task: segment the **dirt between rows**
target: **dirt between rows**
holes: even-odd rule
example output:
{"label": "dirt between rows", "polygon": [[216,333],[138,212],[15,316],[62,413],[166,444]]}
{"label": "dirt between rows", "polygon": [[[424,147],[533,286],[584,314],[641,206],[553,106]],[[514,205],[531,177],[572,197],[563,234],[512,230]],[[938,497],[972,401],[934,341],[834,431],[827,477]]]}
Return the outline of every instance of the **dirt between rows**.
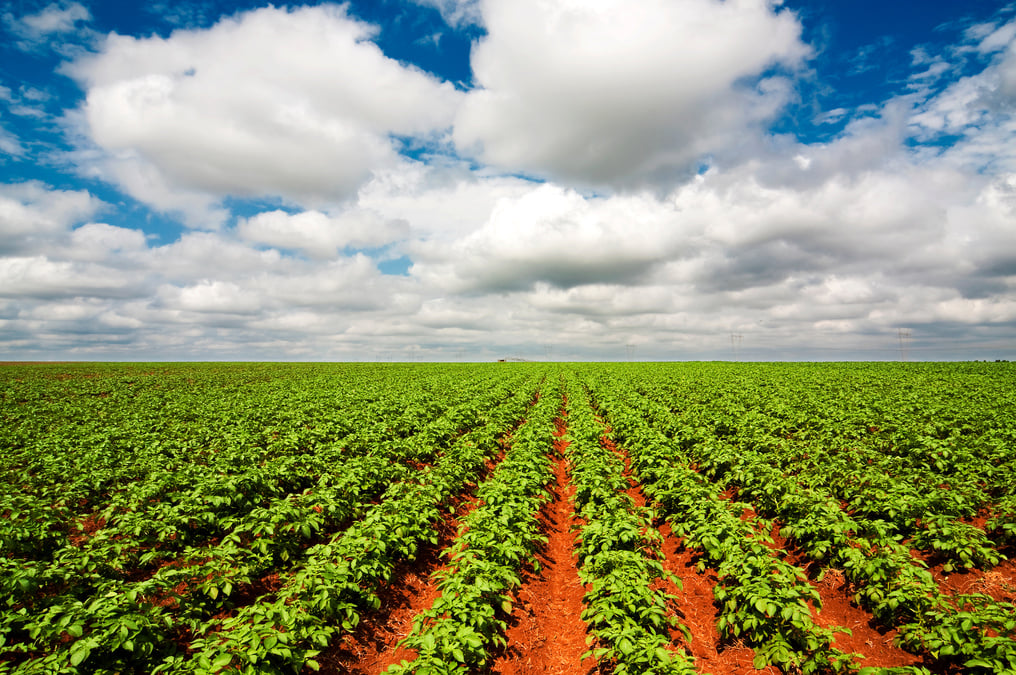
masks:
{"label": "dirt between rows", "polygon": [[[669,580],[663,584],[664,590],[677,598],[673,609],[678,620],[689,629],[692,638],[689,643],[679,629],[671,629],[671,639],[673,644],[682,646],[694,659],[697,670],[715,675],[780,674],[780,670],[772,665],[759,670],[754,669],[754,651],[742,642],[728,644],[721,641],[717,626],[720,610],[715,606],[713,592],[718,580],[716,570],[707,568],[699,572],[697,568],[700,558],[684,547],[681,538],[674,536],[669,523],[663,523],[657,528],[662,538],[660,550],[664,569],[681,580],[681,587]],[[631,470],[629,457],[623,450],[619,450],[609,436],[609,426],[601,442],[625,461],[625,476],[630,484],[627,493],[638,507],[646,506],[647,500]]]}
{"label": "dirt between rows", "polygon": [[[846,627],[851,633],[836,632],[832,645],[843,652],[858,654],[857,664],[861,667],[879,667],[926,666],[934,672],[943,672],[926,659],[910,653],[895,646],[896,630],[879,625],[872,614],[858,606],[853,599],[853,590],[841,571],[834,568],[823,569],[819,563],[810,559],[779,534],[781,525],[777,520],[768,533],[772,539],[773,544],[767,544],[781,559],[801,569],[818,593],[821,601],[821,609],[812,606],[813,616],[816,624],[824,628]],[[742,520],[753,521],[758,517],[753,508],[748,506],[741,515]],[[736,499],[738,490],[729,488],[719,495],[724,500]]]}
{"label": "dirt between rows", "polygon": [[925,562],[943,594],[950,596],[965,594],[984,594],[990,596],[997,602],[1016,602],[1016,559],[1013,559],[1013,551],[1008,551],[1010,558],[990,570],[970,569],[961,568],[948,573],[943,570],[945,563],[936,559],[934,555],[912,550],[913,555]]}
{"label": "dirt between rows", "polygon": [[785,561],[802,569],[808,577],[810,584],[818,591],[821,602],[821,609],[812,608],[815,621],[820,627],[831,628],[840,627],[849,629],[850,633],[837,632],[832,645],[845,653],[855,653],[861,655],[857,662],[861,667],[881,667],[926,666],[936,672],[934,664],[895,646],[896,630],[878,625],[871,613],[861,608],[853,601],[853,589],[841,570],[830,568],[823,569],[819,563],[810,559],[791,545],[779,534],[780,524],[776,522],[770,534],[774,542],[770,547]]}
{"label": "dirt between rows", "polygon": [[[587,649],[585,625],[580,618],[584,588],[579,580],[574,550],[574,488],[569,481],[564,457],[566,425],[562,419],[557,421],[553,458],[555,479],[550,489],[552,497],[539,512],[540,529],[549,540],[536,555],[541,569],[523,569],[523,583],[515,594],[506,632],[508,647],[496,655],[489,672],[499,675],[589,675],[597,671],[591,660],[583,662],[582,655]],[[395,570],[391,582],[380,589],[381,608],[367,614],[353,633],[346,635],[318,657],[322,674],[376,675],[385,671],[388,666],[416,657],[414,652],[400,647],[398,643],[412,630],[414,617],[431,607],[440,594],[433,577],[444,567],[440,552],[454,543],[461,522],[477,504],[475,497],[464,497],[453,515],[441,523],[439,544],[423,548],[415,562],[402,562]]]}
{"label": "dirt between rows", "polygon": [[[538,513],[541,529],[548,540],[538,553],[539,570],[525,569],[522,574],[523,583],[514,596],[506,634],[508,646],[496,654],[489,675],[595,675],[610,669],[582,656],[588,649],[586,624],[580,619],[584,589],[579,578],[576,556],[575,488],[569,478],[566,448],[567,419],[564,410],[556,425],[553,455],[554,479],[550,487],[551,498]],[[400,564],[390,583],[381,589],[382,609],[368,614],[354,633],[346,636],[319,657],[323,674],[378,675],[389,666],[416,655],[396,645],[410,632],[415,616],[430,607],[439,594],[432,576],[443,566],[440,551],[454,542],[461,519],[475,507],[474,497],[463,497],[452,515],[441,524],[439,545],[423,549],[416,562]],[[671,609],[693,636],[689,643],[678,629],[671,630],[672,645],[690,652],[698,670],[716,675],[763,675],[783,672],[772,665],[757,671],[753,665],[754,651],[744,643],[721,640],[716,626],[719,615],[713,592],[718,580],[716,569],[697,570],[701,558],[673,535],[669,524],[663,523],[658,529],[662,537],[661,552],[663,567],[681,580],[681,589],[671,581],[660,582],[663,589],[676,598]],[[821,568],[780,537],[776,524],[771,548],[783,559],[804,571],[822,599],[822,609],[813,612],[819,626],[849,628],[850,634],[838,633],[833,644],[844,652],[859,654],[860,667],[924,666],[938,674],[952,671],[893,646],[896,631],[877,626],[871,614],[854,604],[850,587],[840,571],[828,568],[819,579]],[[945,592],[985,592],[1000,600],[1012,600],[1016,594],[1016,561],[1007,561],[993,571],[944,574],[932,567],[933,573]],[[625,461],[628,494],[637,506],[646,506],[647,500],[631,471],[628,457],[605,434],[601,442]],[[755,511],[746,508],[743,518],[755,519]],[[721,496],[728,499],[736,496],[730,490]]]}
{"label": "dirt between rows", "polygon": [[525,570],[522,585],[516,595],[507,633],[508,648],[496,658],[492,672],[499,675],[584,675],[598,671],[592,659],[582,660],[582,655],[588,650],[586,624],[581,620],[582,600],[585,590],[579,579],[577,562],[574,553],[576,547],[574,507],[575,486],[570,482],[564,454],[569,442],[563,438],[566,433],[564,412],[557,421],[554,444],[554,482],[551,487],[551,499],[539,512],[540,528],[549,541],[537,555],[540,571]]}
{"label": "dirt between rows", "polygon": [[[414,617],[430,608],[440,594],[432,576],[445,567],[440,556],[441,551],[451,546],[457,535],[461,521],[475,508],[478,502],[474,496],[465,495],[453,501],[454,513],[438,523],[439,539],[436,545],[427,544],[418,549],[416,561],[402,561],[395,567],[390,582],[377,589],[381,607],[375,611],[365,613],[356,629],[335,642],[316,659],[321,664],[320,673],[327,675],[376,675],[383,672],[391,665],[415,658],[415,652],[397,645],[412,630]],[[305,668],[303,672],[314,672]]]}

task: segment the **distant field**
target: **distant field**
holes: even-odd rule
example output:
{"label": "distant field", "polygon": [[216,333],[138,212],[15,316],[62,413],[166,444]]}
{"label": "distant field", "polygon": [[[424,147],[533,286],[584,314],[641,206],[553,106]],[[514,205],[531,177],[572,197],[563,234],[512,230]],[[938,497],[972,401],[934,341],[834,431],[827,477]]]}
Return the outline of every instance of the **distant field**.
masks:
{"label": "distant field", "polygon": [[1003,673],[1016,668],[1016,528],[1016,363],[242,364],[0,364],[0,673],[382,673],[748,673]]}

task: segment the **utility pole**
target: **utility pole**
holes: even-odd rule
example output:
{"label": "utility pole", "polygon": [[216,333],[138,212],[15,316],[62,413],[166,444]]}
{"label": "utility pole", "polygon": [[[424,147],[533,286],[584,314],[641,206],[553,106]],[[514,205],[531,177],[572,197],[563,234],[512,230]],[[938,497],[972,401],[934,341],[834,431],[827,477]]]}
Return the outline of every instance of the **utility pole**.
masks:
{"label": "utility pole", "polygon": [[740,352],[741,344],[743,339],[743,335],[739,334],[731,333],[730,337],[732,349],[735,361],[740,361]]}
{"label": "utility pole", "polygon": [[626,357],[628,361],[632,361],[635,353],[636,345],[630,343],[626,345]]}
{"label": "utility pole", "polygon": [[908,354],[909,342],[911,335],[911,331],[908,329],[900,328],[898,331],[898,336],[901,360],[902,362],[906,362],[908,359]]}

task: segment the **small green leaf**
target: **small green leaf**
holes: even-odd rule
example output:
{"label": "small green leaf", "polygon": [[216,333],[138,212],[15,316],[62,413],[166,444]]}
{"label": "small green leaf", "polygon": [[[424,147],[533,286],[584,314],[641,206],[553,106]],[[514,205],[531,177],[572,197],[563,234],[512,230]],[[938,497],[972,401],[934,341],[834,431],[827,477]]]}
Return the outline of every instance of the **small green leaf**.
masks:
{"label": "small green leaf", "polygon": [[82,663],[90,654],[90,648],[86,646],[75,650],[72,648],[70,660],[71,665],[76,667]]}
{"label": "small green leaf", "polygon": [[209,667],[210,669],[217,670],[223,668],[228,665],[232,662],[232,655],[228,653],[220,654],[215,660]]}

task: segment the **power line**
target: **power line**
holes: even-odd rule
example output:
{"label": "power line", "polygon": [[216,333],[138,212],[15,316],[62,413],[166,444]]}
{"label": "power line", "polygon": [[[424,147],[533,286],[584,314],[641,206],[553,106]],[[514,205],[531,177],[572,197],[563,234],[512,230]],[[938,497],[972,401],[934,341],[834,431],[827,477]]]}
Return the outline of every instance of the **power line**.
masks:
{"label": "power line", "polygon": [[909,343],[911,335],[911,331],[908,329],[900,328],[898,331],[899,346],[900,350],[901,361],[906,362],[908,358]]}
{"label": "power line", "polygon": [[734,360],[736,361],[740,361],[740,352],[741,344],[743,339],[743,335],[731,333],[730,335],[731,343],[731,347],[733,352]]}

